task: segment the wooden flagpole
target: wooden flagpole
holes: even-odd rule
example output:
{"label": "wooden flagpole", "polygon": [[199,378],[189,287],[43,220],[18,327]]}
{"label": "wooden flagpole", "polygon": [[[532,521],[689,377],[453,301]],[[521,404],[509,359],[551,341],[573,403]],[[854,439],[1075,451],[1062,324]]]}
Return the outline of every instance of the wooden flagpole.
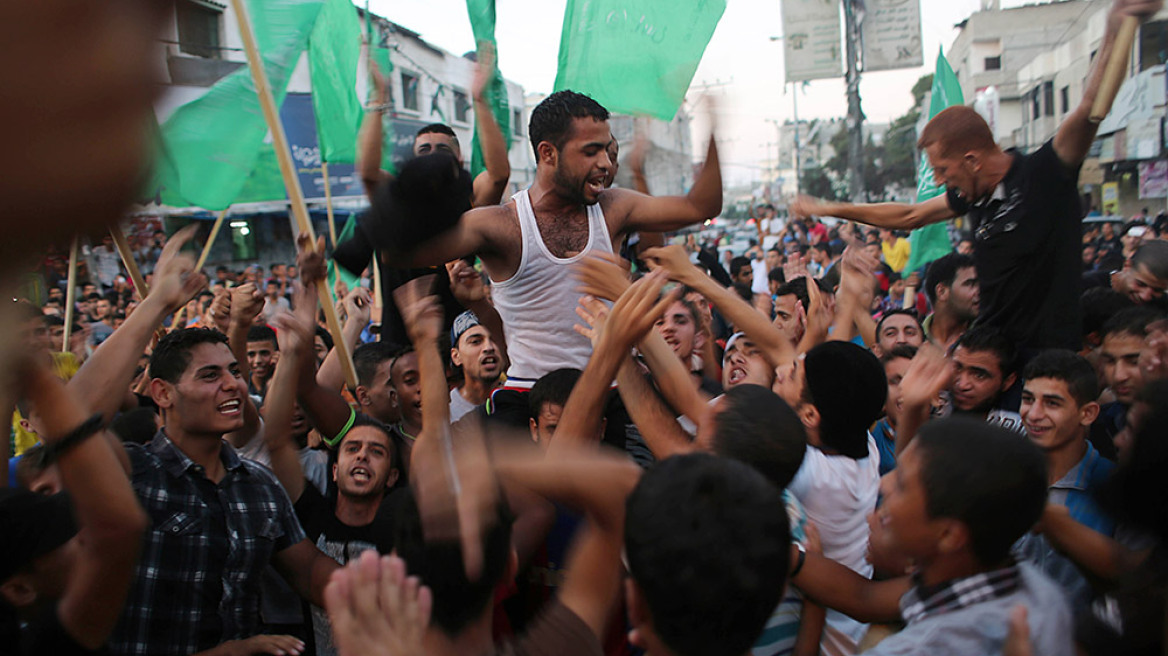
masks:
{"label": "wooden flagpole", "polygon": [[328,163],[322,160],[322,169],[326,202],[327,219],[331,243],[333,248],[336,248],[337,242],[337,234],[335,222],[331,191],[331,185],[328,168]]}
{"label": "wooden flagpole", "polygon": [[[244,0],[231,0],[251,72],[265,120],[271,134],[273,144],[294,216],[301,234],[306,234],[311,238],[312,248],[315,248],[316,238],[307,210],[303,194],[290,153],[288,142],[262,62]],[[351,389],[356,390],[357,380],[351,354],[343,339],[340,323],[325,280],[321,280],[317,282],[318,298],[341,363],[346,383]]]}
{"label": "wooden flagpole", "polygon": [[76,302],[76,297],[78,257],[78,237],[75,236],[71,245],[67,276],[67,282],[64,332],[62,350],[64,352],[70,352],[70,342]]}
{"label": "wooden flagpole", "polygon": [[1140,24],[1139,19],[1133,16],[1127,16],[1123,20],[1117,34],[1089,115],[1089,120],[1098,124],[1106,117],[1125,78],[1133,43]]}
{"label": "wooden flagpole", "polygon": [[220,212],[213,226],[199,258],[196,263],[195,270],[197,272],[201,271],[209,255],[213,245],[221,228],[229,209],[228,207]]}
{"label": "wooden flagpole", "polygon": [[149,292],[147,285],[134,257],[125,234],[120,225],[115,224],[110,227],[110,232],[120,256],[134,286],[135,291],[140,300],[145,298]]}

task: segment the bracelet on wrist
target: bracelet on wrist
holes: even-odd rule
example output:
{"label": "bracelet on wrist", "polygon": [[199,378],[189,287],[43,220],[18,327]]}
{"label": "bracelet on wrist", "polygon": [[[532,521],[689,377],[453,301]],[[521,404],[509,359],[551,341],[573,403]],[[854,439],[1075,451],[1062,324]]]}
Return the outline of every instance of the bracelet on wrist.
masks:
{"label": "bracelet on wrist", "polygon": [[366,111],[383,113],[388,110],[392,109],[392,105],[388,102],[386,103],[367,105],[365,108]]}
{"label": "bracelet on wrist", "polygon": [[45,457],[46,463],[53,463],[69,450],[104,429],[104,417],[102,413],[96,413],[60,439],[45,444]]}
{"label": "bracelet on wrist", "polygon": [[793,543],[798,551],[797,561],[795,566],[791,571],[787,579],[792,579],[800,573],[805,563],[806,557],[806,551],[804,546],[799,542]]}

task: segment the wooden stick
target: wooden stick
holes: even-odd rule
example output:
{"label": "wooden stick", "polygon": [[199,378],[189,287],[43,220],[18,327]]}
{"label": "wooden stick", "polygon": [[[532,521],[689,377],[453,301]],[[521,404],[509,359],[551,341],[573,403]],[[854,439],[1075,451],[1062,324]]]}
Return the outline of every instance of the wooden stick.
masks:
{"label": "wooden stick", "polygon": [[331,243],[333,248],[336,248],[337,242],[337,234],[334,215],[334,210],[332,201],[331,188],[327,162],[322,161],[322,170],[324,181],[324,188],[326,200],[326,205],[327,219]]}
{"label": "wooden stick", "polygon": [[67,280],[66,300],[62,352],[70,352],[70,344],[76,301],[76,296],[78,257],[78,238],[74,237],[71,247],[68,267]]}
{"label": "wooden stick", "polygon": [[110,227],[110,232],[120,256],[134,286],[135,292],[140,300],[145,298],[149,291],[147,285],[134,257],[125,234],[120,225],[115,224]]}
{"label": "wooden stick", "polygon": [[[383,304],[382,293],[383,293],[379,261],[379,253],[375,250],[372,261],[373,288],[373,308],[378,309],[383,308]],[[356,220],[352,216],[349,220]]]}
{"label": "wooden stick", "polygon": [[221,228],[229,209],[228,207],[220,212],[213,226],[195,267],[195,272],[201,271],[209,255],[213,245]]}
{"label": "wooden stick", "polygon": [[1140,24],[1139,19],[1133,16],[1126,16],[1122,22],[1117,34],[1088,118],[1094,123],[1099,123],[1106,117],[1125,78],[1133,43]]}
{"label": "wooden stick", "polygon": [[[251,72],[265,120],[271,134],[273,144],[294,216],[301,234],[307,234],[311,239],[312,247],[315,248],[316,239],[307,210],[302,189],[299,182],[291,156],[288,142],[260,56],[244,0],[231,0]],[[358,385],[351,354],[343,339],[341,327],[325,280],[319,280],[316,285],[318,298],[326,317],[326,321],[341,363],[346,383],[353,391]]]}

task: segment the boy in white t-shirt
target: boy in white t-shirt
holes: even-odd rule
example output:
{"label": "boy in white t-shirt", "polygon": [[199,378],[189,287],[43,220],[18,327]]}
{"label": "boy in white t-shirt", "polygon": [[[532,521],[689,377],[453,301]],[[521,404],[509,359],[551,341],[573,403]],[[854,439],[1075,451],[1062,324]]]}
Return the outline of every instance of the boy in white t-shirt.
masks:
{"label": "boy in white t-shirt", "polygon": [[[883,370],[875,356],[863,348],[849,342],[831,341],[815,347],[781,374],[777,385],[779,393],[797,412],[807,431],[809,445],[801,468],[788,488],[803,505],[809,520],[819,529],[824,555],[868,578],[871,574],[871,566],[866,559],[868,540],[867,516],[875,509],[879,488],[879,454],[867,428],[880,416],[887,394],[887,386]],[[855,654],[867,626],[834,611],[829,611],[821,645],[824,654]]]}

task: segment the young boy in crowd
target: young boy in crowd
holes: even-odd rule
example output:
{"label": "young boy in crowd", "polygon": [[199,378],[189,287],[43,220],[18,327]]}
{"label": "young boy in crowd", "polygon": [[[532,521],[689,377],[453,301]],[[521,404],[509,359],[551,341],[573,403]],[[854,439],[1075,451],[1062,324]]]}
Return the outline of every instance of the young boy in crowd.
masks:
{"label": "young boy in crowd", "polygon": [[[1052,350],[1040,353],[1026,367],[1021,409],[1027,435],[1046,457],[1050,504],[1066,506],[1072,519],[1110,538],[1114,533],[1115,521],[1102,511],[1095,498],[1114,468],[1114,463],[1103,458],[1087,439],[1089,429],[1099,413],[1099,385],[1094,369],[1084,358],[1070,351]],[[1091,588],[1087,580],[1071,560],[1056,552],[1044,535],[1027,533],[1017,544],[1016,553],[1041,569],[1061,586],[1073,605],[1084,607],[1091,597]]]}
{"label": "young boy in crowd", "polygon": [[879,473],[882,477],[896,467],[896,432],[901,412],[900,384],[917,352],[917,347],[905,345],[896,347],[880,358],[888,385],[888,394],[884,409],[884,417],[879,420],[872,429],[872,435],[876,442],[880,457]]}
{"label": "young boy in crowd", "polygon": [[1010,556],[1011,545],[1035,524],[1046,502],[1046,467],[1040,450],[1010,431],[968,418],[955,417],[928,423],[901,455],[896,470],[882,481],[883,502],[877,515],[885,548],[913,559],[918,569],[914,575],[880,582],[869,581],[817,554],[795,555],[791,580],[811,598],[860,619],[871,621],[905,621],[906,629],[886,639],[865,654],[1002,654],[1011,613],[1019,604],[1028,607],[1027,621],[1035,654],[1073,654],[1071,612],[1059,588],[1031,563],[1015,562]]}

